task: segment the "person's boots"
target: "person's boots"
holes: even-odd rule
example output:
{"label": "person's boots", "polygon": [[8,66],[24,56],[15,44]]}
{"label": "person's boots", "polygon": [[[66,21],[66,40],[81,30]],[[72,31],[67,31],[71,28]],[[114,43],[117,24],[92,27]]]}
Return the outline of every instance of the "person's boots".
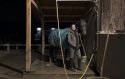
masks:
{"label": "person's boots", "polygon": [[75,72],[73,59],[70,59],[70,61],[69,66],[70,64],[69,70],[73,71],[74,72]]}
{"label": "person's boots", "polygon": [[78,59],[78,70],[82,71],[81,64],[81,59]]}

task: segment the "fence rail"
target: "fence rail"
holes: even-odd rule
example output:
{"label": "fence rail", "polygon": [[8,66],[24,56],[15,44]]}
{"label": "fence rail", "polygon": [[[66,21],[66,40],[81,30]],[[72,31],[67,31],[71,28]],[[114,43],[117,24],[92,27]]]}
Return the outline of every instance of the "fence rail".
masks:
{"label": "fence rail", "polygon": [[[26,47],[26,44],[0,44],[0,48],[2,49],[2,47],[5,47],[7,51],[10,51],[11,47],[15,47],[16,51],[17,49],[18,51],[19,47]],[[42,47],[42,45],[40,44],[32,44],[31,47],[38,47],[36,48],[41,49]],[[51,45],[45,45],[45,47],[49,47]]]}

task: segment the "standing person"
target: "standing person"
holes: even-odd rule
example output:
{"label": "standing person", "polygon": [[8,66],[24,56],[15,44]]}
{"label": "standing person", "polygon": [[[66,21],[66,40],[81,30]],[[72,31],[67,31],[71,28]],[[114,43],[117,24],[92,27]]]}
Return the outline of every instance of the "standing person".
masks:
{"label": "standing person", "polygon": [[81,70],[82,70],[81,67],[81,54],[80,50],[79,37],[78,32],[76,28],[75,24],[72,24],[69,31],[68,36],[69,49],[70,53],[70,69],[69,67],[70,70],[75,72],[75,68],[74,61],[73,60],[75,55],[77,55],[78,59],[78,68],[76,69]]}

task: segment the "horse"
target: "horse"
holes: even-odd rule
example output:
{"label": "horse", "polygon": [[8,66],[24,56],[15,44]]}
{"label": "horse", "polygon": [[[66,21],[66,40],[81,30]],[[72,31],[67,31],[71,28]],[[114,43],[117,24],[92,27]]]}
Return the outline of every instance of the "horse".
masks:
{"label": "horse", "polygon": [[[51,30],[50,34],[49,35],[49,39],[48,39],[50,46],[50,57],[51,61],[55,63],[57,58],[57,53],[56,49],[59,49],[60,45],[60,40],[61,39],[61,42],[64,53],[64,59],[66,60],[68,56],[68,46],[69,48],[68,40],[68,36],[67,38],[68,34],[70,28],[66,28],[64,29],[58,29],[60,30],[57,29]],[[76,24],[76,28],[78,31],[78,33],[82,35],[82,38],[86,33],[86,22],[83,20],[81,21]],[[59,37],[59,30],[60,32],[60,34],[61,38],[60,38]],[[83,39],[82,41],[84,41]]]}
{"label": "horse", "polygon": [[[60,38],[61,40],[61,42],[63,50],[64,51],[68,49],[68,40],[67,36],[69,31],[69,28],[64,28],[66,29],[58,29],[60,30],[57,29],[51,30],[51,32],[50,32],[48,40],[50,45],[50,57],[51,61],[55,63],[57,58],[57,53],[56,49],[59,49],[60,47]],[[60,34],[61,38],[59,36],[59,30],[60,32]],[[66,53],[64,53],[65,55],[66,58]]]}

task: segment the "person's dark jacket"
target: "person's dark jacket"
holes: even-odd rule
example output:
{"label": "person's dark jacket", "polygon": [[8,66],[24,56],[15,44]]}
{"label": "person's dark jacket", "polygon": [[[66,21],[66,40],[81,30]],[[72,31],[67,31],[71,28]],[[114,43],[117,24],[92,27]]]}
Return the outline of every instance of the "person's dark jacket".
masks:
{"label": "person's dark jacket", "polygon": [[68,40],[69,46],[73,47],[75,49],[79,49],[80,44],[79,41],[79,36],[77,31],[73,31],[72,29],[69,29],[68,36]]}

